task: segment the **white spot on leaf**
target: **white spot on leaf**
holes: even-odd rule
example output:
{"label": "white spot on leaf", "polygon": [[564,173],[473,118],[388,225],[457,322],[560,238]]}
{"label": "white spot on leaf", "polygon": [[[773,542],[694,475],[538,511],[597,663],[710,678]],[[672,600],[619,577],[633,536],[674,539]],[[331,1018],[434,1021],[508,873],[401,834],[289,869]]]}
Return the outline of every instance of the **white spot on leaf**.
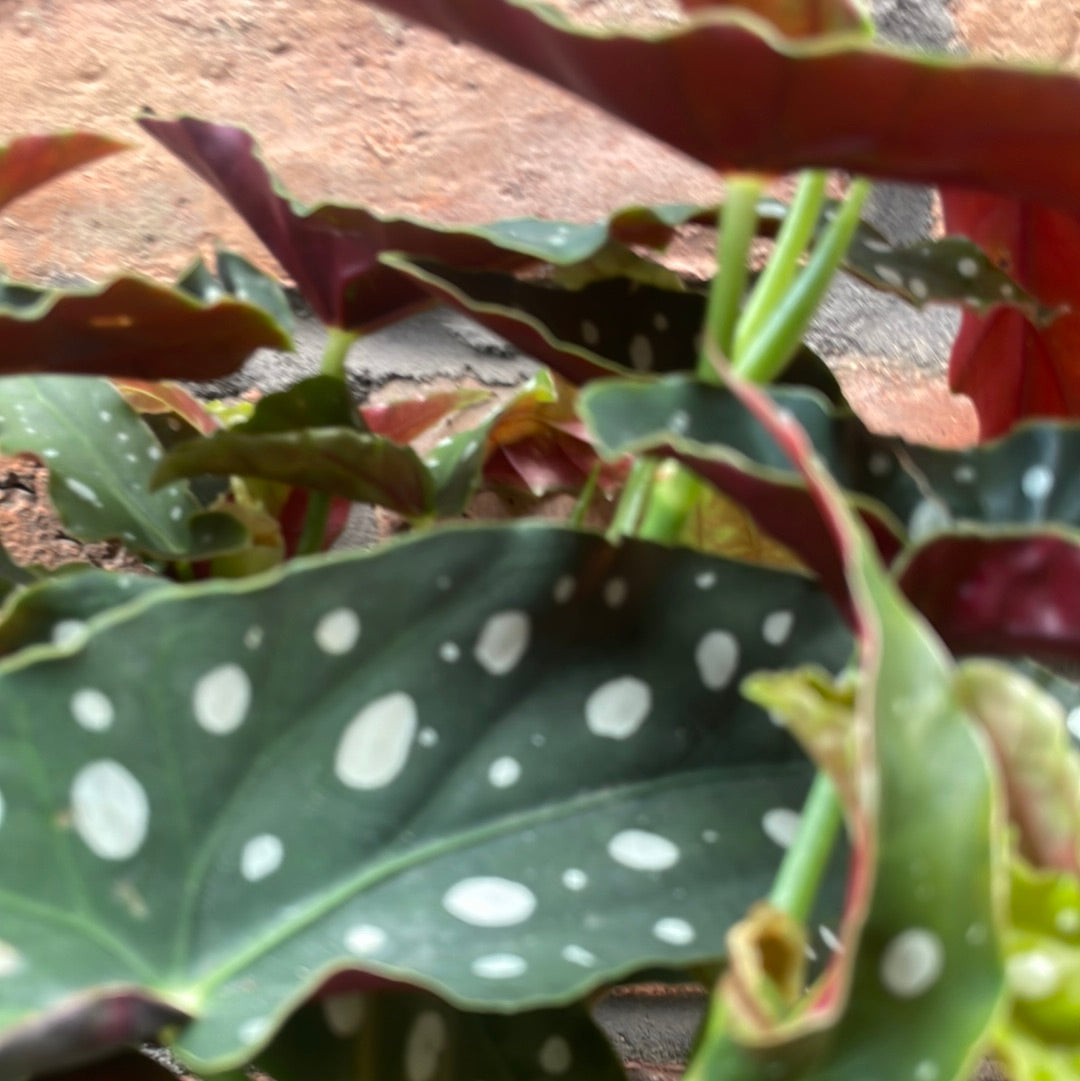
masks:
{"label": "white spot on leaf", "polygon": [[634,334],[629,344],[629,356],[630,364],[636,371],[650,371],[654,364],[654,356],[652,344],[644,334]]}
{"label": "white spot on leaf", "polygon": [[335,758],[335,774],[342,783],[353,789],[366,790],[382,788],[394,781],[405,767],[416,731],[418,720],[415,700],[405,692],[394,692],[375,700],[358,713],[347,726],[338,745]]}
{"label": "white spot on leaf", "polygon": [[336,1037],[343,1039],[356,1035],[362,1026],[365,1009],[365,1003],[362,993],[343,993],[326,996],[320,999],[320,1003],[328,1030]]}
{"label": "white spot on leaf", "polygon": [[921,928],[912,928],[896,936],[886,947],[881,960],[879,973],[881,981],[886,990],[898,998],[915,998],[929,991],[938,980],[944,968],[945,958],[944,947],[940,939],[934,932]]}
{"label": "white spot on leaf", "polygon": [[764,814],[762,820],[762,828],[768,838],[783,849],[789,848],[796,838],[801,822],[801,814],[789,808],[773,808]]}
{"label": "white spot on leaf", "polygon": [[703,684],[710,690],[722,690],[729,685],[738,668],[739,660],[739,644],[730,631],[714,630],[703,635],[695,650],[695,661]]}
{"label": "white spot on leaf", "polygon": [[788,639],[794,626],[794,613],[789,610],[778,610],[768,615],[764,620],[762,626],[762,636],[768,644],[775,646],[783,645]]}
{"label": "white spot on leaf", "polygon": [[626,580],[620,577],[614,577],[607,581],[603,589],[604,602],[609,608],[618,609],[625,603],[629,592]]}
{"label": "white spot on leaf", "polygon": [[447,663],[456,663],[460,658],[460,649],[458,645],[450,640],[441,644],[439,648],[439,655],[442,660]]}
{"label": "white spot on leaf", "polygon": [[968,279],[973,279],[978,275],[979,267],[977,260],[971,257],[963,257],[958,260],[957,269],[961,276]]}
{"label": "white spot on leaf", "polygon": [[557,579],[553,589],[553,596],[556,603],[561,604],[566,604],[571,600],[576,590],[576,581],[574,577],[570,575],[563,575]]}
{"label": "white spot on leaf", "polygon": [[685,946],[693,942],[696,937],[696,933],[692,925],[686,920],[676,917],[666,917],[657,921],[652,928],[652,933],[658,940],[674,946]]}
{"label": "white spot on leaf", "polygon": [[507,953],[497,953],[480,957],[474,960],[471,965],[471,971],[478,977],[490,979],[507,979],[519,977],[525,973],[527,966],[526,960],[518,955]]}
{"label": "white spot on leaf", "polygon": [[893,268],[885,264],[874,264],[873,269],[874,273],[881,281],[890,286],[897,289],[902,289],[904,285],[903,276]]}
{"label": "white spot on leaf", "polygon": [[248,882],[257,882],[271,875],[279,869],[283,860],[284,852],[283,844],[277,836],[268,833],[255,836],[247,841],[242,849],[240,865],[242,875]]}
{"label": "white spot on leaf", "polygon": [[57,622],[51,630],[51,640],[54,645],[62,647],[71,644],[86,634],[88,626],[84,621],[76,619],[65,619]]}
{"label": "white spot on leaf", "polygon": [[628,829],[618,833],[608,843],[607,850],[612,859],[630,869],[640,871],[662,871],[670,868],[678,862],[680,855],[678,846],[666,838],[652,832],[636,829]]}
{"label": "white spot on leaf", "polygon": [[384,930],[372,924],[359,924],[353,926],[346,931],[344,938],[344,944],[349,953],[362,958],[378,952],[386,944],[387,936]]}
{"label": "white spot on leaf", "polygon": [[918,300],[926,300],[929,294],[929,290],[927,284],[923,279],[916,277],[912,277],[908,283],[911,294]]}
{"label": "white spot on leaf", "polygon": [[24,956],[9,942],[0,939],[0,978],[7,978],[17,975],[26,969],[26,963]]}
{"label": "white spot on leaf", "polygon": [[571,1067],[573,1058],[570,1046],[564,1037],[557,1035],[552,1035],[545,1040],[539,1051],[538,1062],[544,1073],[554,1076],[565,1074]]}
{"label": "white spot on leaf", "polygon": [[519,780],[521,773],[520,763],[514,758],[510,756],[502,756],[492,762],[488,770],[488,779],[491,785],[497,788],[506,788],[512,786]]}
{"label": "white spot on leaf", "polygon": [[843,953],[843,944],[835,932],[825,925],[819,925],[819,934],[826,947],[835,953]]}
{"label": "white spot on leaf", "polygon": [[114,760],[102,759],[88,764],[75,775],[70,792],[72,819],[75,830],[89,849],[100,858],[110,860],[125,860],[133,856],[141,847],[148,831],[150,810],[145,790],[135,777],[123,766]]}
{"label": "white spot on leaf", "polygon": [[85,483],[75,478],[66,477],[63,483],[71,492],[84,501],[99,509],[103,506],[96,492]]}
{"label": "white spot on leaf", "polygon": [[583,341],[590,346],[594,346],[599,343],[600,337],[599,329],[596,324],[589,320],[584,320],[581,325],[581,333]]}
{"label": "white spot on leaf", "polygon": [[343,655],[352,650],[361,634],[361,622],[356,612],[346,607],[341,607],[327,613],[319,620],[314,633],[315,641],[320,650],[327,654],[337,656]]}
{"label": "white spot on leaf", "polygon": [[636,677],[624,676],[604,683],[588,697],[585,707],[586,725],[592,733],[598,737],[622,740],[633,736],[645,721],[651,709],[652,695],[649,686]]}
{"label": "white spot on leaf", "polygon": [[429,1081],[436,1076],[440,1059],[447,1042],[447,1029],[443,1016],[432,1010],[426,1010],[417,1016],[409,1033],[406,1044],[404,1062],[406,1081]]}
{"label": "white spot on leaf", "polygon": [[1058,990],[1062,982],[1063,974],[1061,967],[1052,956],[1042,951],[1032,950],[1009,957],[1006,963],[1006,974],[1010,990],[1019,999],[1030,1001],[1038,1001],[1048,998]]}
{"label": "white spot on leaf", "polygon": [[251,699],[251,683],[246,671],[237,664],[229,663],[214,668],[201,677],[195,685],[192,700],[193,709],[196,721],[207,732],[214,735],[227,735],[236,730],[245,720]]}
{"label": "white spot on leaf", "polygon": [[561,880],[565,888],[575,892],[580,891],[586,888],[588,884],[588,876],[584,871],[578,868],[568,868],[562,873]]}
{"label": "white spot on leaf", "polygon": [[462,922],[479,927],[506,927],[523,923],[531,917],[536,907],[536,897],[526,885],[504,878],[493,876],[477,876],[461,880],[447,890],[442,899],[443,909]]}
{"label": "white spot on leaf", "polygon": [[917,1064],[913,1073],[913,1081],[937,1081],[940,1072],[937,1064],[930,1060],[922,1060]]}
{"label": "white spot on leaf", "polygon": [[695,575],[695,584],[699,589],[706,590],[713,588],[716,584],[717,580],[717,576],[715,572],[711,571],[704,571]]}
{"label": "white spot on leaf", "polygon": [[569,944],[561,949],[561,955],[563,959],[570,963],[586,968],[595,966],[598,960],[596,956],[590,951],[579,945],[573,944]]}
{"label": "white spot on leaf", "polygon": [[70,709],[73,717],[78,725],[88,731],[98,732],[106,730],[112,725],[115,715],[111,700],[102,691],[91,688],[83,688],[74,693],[70,701]]}
{"label": "white spot on leaf", "polygon": [[1054,472],[1047,466],[1043,464],[1036,464],[1029,467],[1024,473],[1021,480],[1021,488],[1025,496],[1033,502],[1039,502],[1046,499],[1053,489],[1055,479]]}
{"label": "white spot on leaf", "polygon": [[257,1043],[265,1038],[270,1031],[271,1025],[267,1018],[260,1017],[249,1019],[241,1024],[237,1030],[238,1039],[245,1045]]}
{"label": "white spot on leaf", "polygon": [[498,613],[490,617],[484,625],[474,650],[475,659],[490,674],[500,676],[511,672],[521,660],[528,648],[530,637],[530,619],[523,611],[512,610]]}

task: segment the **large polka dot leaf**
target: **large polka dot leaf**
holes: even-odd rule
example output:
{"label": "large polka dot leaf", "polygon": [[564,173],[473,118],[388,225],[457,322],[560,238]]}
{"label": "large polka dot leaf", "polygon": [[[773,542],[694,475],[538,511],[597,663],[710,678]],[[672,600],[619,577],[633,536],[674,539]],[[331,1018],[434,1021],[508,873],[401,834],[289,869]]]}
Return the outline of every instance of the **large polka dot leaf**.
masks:
{"label": "large polka dot leaf", "polygon": [[0,655],[6,655],[31,645],[44,643],[67,644],[84,635],[90,620],[143,594],[175,587],[167,579],[141,574],[107,572],[74,563],[54,576],[26,583],[7,597],[0,611]]}
{"label": "large polka dot leaf", "polygon": [[[839,951],[824,974],[789,1012],[764,1001],[750,966],[734,964],[722,981],[730,1038],[704,1044],[698,1076],[745,1081],[757,1078],[843,1081],[933,1079],[953,1081],[968,1077],[1001,1000],[1004,979],[996,939],[1004,920],[1005,863],[1004,792],[987,740],[972,722],[972,688],[962,686],[946,649],[900,594],[797,421],[757,389],[732,381],[732,387],[800,470],[842,554],[852,594],[859,650],[859,674],[846,735],[838,707],[844,695],[827,691],[827,680],[804,678],[804,694],[791,709],[790,676],[759,675],[750,682],[754,698],[780,710],[834,781],[846,810],[853,851]],[[787,701],[775,698],[772,687],[786,688]],[[761,923],[760,916],[747,920],[748,933]],[[808,730],[806,717],[823,716]],[[821,708],[806,706],[824,695]]]}
{"label": "large polka dot leaf", "polygon": [[249,419],[201,438],[186,440],[175,445],[157,466],[152,480],[155,486],[205,474],[250,477],[331,493],[351,500],[388,506],[408,516],[422,516],[433,508],[432,484],[424,465],[414,450],[369,432],[343,381],[327,376],[317,376],[260,399]]}
{"label": "large polka dot leaf", "polygon": [[704,313],[705,297],[696,291],[663,288],[622,276],[597,281],[579,288],[522,280],[507,272],[461,268],[427,259],[394,254],[385,256],[382,262],[412,279],[439,301],[450,304],[575,384],[628,371],[648,372],[693,369],[697,358],[695,346]]}
{"label": "large polka dot leaf", "polygon": [[[256,1056],[256,1067],[277,1081],[303,1081],[316,1076],[322,1081],[459,1081],[463,1078],[548,1079],[563,1081],[624,1081],[622,1066],[583,1006],[527,1011],[507,1016],[460,1011],[425,993],[400,990],[364,994],[347,991],[323,995],[292,1017],[270,1046]],[[243,1081],[239,1070],[234,1081]]]}
{"label": "large polka dot leaf", "polygon": [[50,497],[67,530],[84,541],[117,539],[130,549],[163,559],[190,558],[233,550],[243,545],[247,533],[234,518],[204,511],[185,483],[172,484],[156,492],[150,492],[150,480],[163,454],[161,445],[109,380],[54,376],[25,376],[0,379],[0,450],[6,453],[32,453],[50,470]]}
{"label": "large polka dot leaf", "polygon": [[96,133],[75,131],[60,134],[28,135],[16,138],[0,147],[0,209],[37,187],[73,169],[87,165],[94,161],[126,148],[128,144]]}
{"label": "large polka dot leaf", "polygon": [[[7,1046],[31,1025],[44,1034],[65,1002],[102,1003],[119,987],[192,1016],[178,1050],[194,1066],[224,1070],[264,1044],[289,1011],[336,971],[351,968],[430,988],[471,1009],[516,1010],[568,1002],[603,982],[650,964],[678,966],[723,954],[726,926],[767,888],[781,853],[762,831],[769,811],[798,805],[809,781],[808,763],[788,736],[737,692],[741,674],[782,663],[816,663],[836,672],[848,659],[851,638],[826,597],[805,577],[628,540],[619,546],[566,528],[524,524],[500,528],[458,528],[363,553],[298,562],[257,581],[208,583],[154,592],[100,614],[62,644],[34,646],[0,662],[0,794],[0,960],[0,1074]],[[116,1024],[114,1039],[146,1035]]]}

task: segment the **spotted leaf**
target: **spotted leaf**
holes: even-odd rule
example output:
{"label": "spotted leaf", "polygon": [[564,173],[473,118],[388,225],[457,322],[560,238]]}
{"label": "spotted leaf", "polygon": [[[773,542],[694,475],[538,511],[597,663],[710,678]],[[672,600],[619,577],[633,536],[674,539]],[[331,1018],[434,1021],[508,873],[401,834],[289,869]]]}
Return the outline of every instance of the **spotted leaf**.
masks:
{"label": "spotted leaf", "polygon": [[[0,794],[0,936],[7,979],[0,979],[0,1074],[7,1041],[81,995],[102,996],[123,985],[191,1015],[178,1052],[199,1069],[226,1069],[265,1044],[286,1015],[336,971],[351,969],[425,986],[470,1008],[500,1011],[560,1003],[647,964],[681,965],[720,955],[727,924],[767,887],[780,851],[762,840],[761,823],[770,808],[798,805],[809,779],[805,761],[791,739],[738,694],[739,675],[780,661],[842,665],[851,640],[826,599],[807,578],[638,542],[610,546],[596,536],[551,526],[519,525],[428,533],[381,550],[299,562],[239,587],[220,581],[153,593],[110,613],[64,646],[39,646],[0,662]],[[47,754],[48,772],[30,766]]]}
{"label": "spotted leaf", "polygon": [[76,564],[52,577],[30,583],[7,600],[0,612],[0,654],[5,655],[30,645],[48,643],[63,645],[79,639],[86,631],[90,620],[146,593],[171,586],[169,580],[153,576],[101,571]]}
{"label": "spotted leaf", "polygon": [[81,167],[110,154],[127,148],[127,144],[109,137],[87,132],[71,132],[63,134],[22,136],[0,147],[0,209],[27,192],[72,169]]}
{"label": "spotted leaf", "polygon": [[1080,136],[1074,120],[1080,107],[1080,81],[1073,76],[941,57],[926,59],[860,43],[840,34],[823,40],[787,41],[744,17],[715,14],[681,26],[647,33],[615,32],[601,35],[575,26],[555,7],[518,0],[379,0],[380,6],[487,49],[567,89],[713,168],[782,174],[805,168],[841,169],[861,175],[921,183],[954,183],[1047,203],[1067,210],[1080,211]]}
{"label": "spotted leaf", "polygon": [[[831,534],[814,508],[810,495],[765,427],[723,388],[706,385],[688,377],[672,376],[653,381],[602,381],[582,390],[580,411],[599,449],[610,455],[647,452],[678,459],[748,511],[761,529],[787,548],[818,575],[833,595],[846,602],[848,592],[841,561]],[[768,394],[804,426],[838,481],[853,492],[879,551],[890,561],[901,549],[904,531],[889,507],[914,507],[922,499],[914,481],[898,468],[887,440],[873,435],[847,411],[832,411],[821,396],[801,389],[771,388]]]}
{"label": "spotted leaf", "polygon": [[215,379],[232,373],[259,347],[290,349],[292,342],[273,317],[261,309],[230,297],[203,302],[184,292],[130,275],[84,290],[54,291],[0,282],[0,334],[6,346],[0,364],[3,373],[43,372],[116,376],[140,379]]}
{"label": "spotted leaf", "polygon": [[249,419],[202,438],[187,440],[173,447],[154,472],[155,485],[204,474],[245,476],[325,492],[351,500],[387,506],[411,517],[426,514],[433,508],[429,475],[414,450],[370,433],[342,381],[326,376],[316,376],[284,391],[261,398]]}
{"label": "spotted leaf", "polygon": [[1012,309],[1037,325],[1050,325],[1064,311],[1044,303],[1021,287],[1012,277],[989,259],[982,249],[966,237],[952,236],[905,245],[892,245],[871,225],[862,223],[855,233],[844,260],[844,268],[870,285],[895,294],[919,308],[930,302],[960,304],[982,316],[997,306]]}
{"label": "spotted leaf", "polygon": [[324,1081],[456,1081],[464,1077],[563,1079],[567,1081],[623,1081],[624,1074],[616,1056],[583,1007],[527,1011],[510,1016],[458,1011],[427,994],[399,990],[379,993],[340,992],[322,996],[292,1018],[271,1045],[257,1057],[256,1066],[277,1081],[303,1081],[315,1075]]}
{"label": "spotted leaf", "polygon": [[323,323],[353,330],[372,330],[432,303],[426,291],[378,260],[381,252],[402,251],[439,258],[461,266],[518,266],[537,261],[567,263],[588,259],[612,243],[665,245],[677,226],[697,216],[696,207],[627,208],[604,224],[588,225],[520,219],[469,228],[434,226],[417,220],[381,216],[363,208],[329,204],[306,207],[287,197],[265,167],[252,136],[242,129],[186,117],[172,122],[143,117],[140,125],[219,192],[244,219],[295,282],[297,288]]}
{"label": "spotted leaf", "polygon": [[245,534],[236,521],[203,511],[186,484],[173,484],[153,494],[149,483],[163,451],[159,443],[108,380],[50,376],[27,376],[0,379],[0,449],[7,453],[32,453],[50,469],[50,497],[69,532],[83,541],[118,539],[132,550],[163,559],[192,558],[234,549],[244,544]]}
{"label": "spotted leaf", "polygon": [[[773,436],[802,475],[841,552],[852,595],[859,650],[859,669],[848,736],[855,783],[848,783],[843,759],[819,754],[826,768],[839,769],[836,786],[844,794],[853,851],[846,907],[839,934],[842,950],[796,1008],[778,1016],[736,963],[723,984],[733,1040],[704,1046],[706,1076],[720,1079],[789,1078],[840,1081],[873,1075],[887,1081],[926,1077],[957,1078],[969,1071],[1001,998],[1003,978],[995,936],[1004,918],[1005,867],[1000,792],[988,748],[970,721],[950,657],[932,631],[906,603],[794,416],[780,411],[764,393],[725,374],[739,398]],[[757,699],[767,698],[770,676],[758,676]]]}
{"label": "spotted leaf", "polygon": [[200,257],[184,274],[176,287],[204,303],[212,303],[224,297],[231,297],[265,311],[286,334],[291,334],[293,320],[290,306],[281,284],[238,254],[225,250],[218,250],[216,254],[217,275],[213,274]]}

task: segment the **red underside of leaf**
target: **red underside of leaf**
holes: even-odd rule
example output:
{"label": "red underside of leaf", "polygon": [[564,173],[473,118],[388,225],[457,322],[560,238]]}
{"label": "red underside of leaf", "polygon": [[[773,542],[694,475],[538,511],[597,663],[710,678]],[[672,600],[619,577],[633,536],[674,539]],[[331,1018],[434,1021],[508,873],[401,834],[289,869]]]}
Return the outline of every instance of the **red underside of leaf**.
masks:
{"label": "red underside of leaf", "polygon": [[1045,663],[1080,660],[1080,545],[1053,535],[1001,538],[973,536],[945,536],[918,549],[902,571],[900,582],[905,593],[932,623],[951,651],[958,655],[973,654],[1028,656]]}
{"label": "red underside of leaf", "polygon": [[946,190],[942,193],[948,232],[967,236],[985,250],[991,259],[1043,303],[1073,308],[1044,327],[1035,326],[1014,309],[998,308],[983,318],[967,311],[950,358],[950,386],[972,398],[979,415],[981,436],[985,439],[1000,436],[1025,417],[1080,417],[1080,217],[1035,205],[967,191]]}
{"label": "red underside of leaf", "polygon": [[127,148],[127,144],[104,136],[86,132],[75,132],[66,134],[23,136],[0,148],[0,209],[24,194],[71,169],[86,165],[98,159]]}
{"label": "red underside of leaf", "polygon": [[552,81],[708,165],[721,169],[784,173],[808,167],[836,168],[874,177],[984,189],[1080,212],[1080,81],[1072,76],[947,60],[924,61],[867,46],[824,48],[816,45],[770,43],[743,24],[718,22],[696,24],[654,37],[583,35],[522,5],[501,0],[380,0],[381,6],[477,44]]}

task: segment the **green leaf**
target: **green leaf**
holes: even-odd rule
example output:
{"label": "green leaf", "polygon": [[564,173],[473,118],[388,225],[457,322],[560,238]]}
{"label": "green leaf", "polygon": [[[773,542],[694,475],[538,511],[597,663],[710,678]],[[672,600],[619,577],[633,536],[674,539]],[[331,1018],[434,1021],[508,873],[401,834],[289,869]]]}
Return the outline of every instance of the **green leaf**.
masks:
{"label": "green leaf", "polygon": [[1017,310],[1034,324],[1049,325],[1063,309],[1044,304],[1018,285],[1014,279],[990,260],[983,250],[966,237],[952,236],[905,245],[892,245],[879,231],[863,222],[855,233],[844,260],[845,269],[876,288],[893,293],[919,309],[931,302],[959,304],[983,314],[997,306],[1006,306]]}
{"label": "green leaf", "polygon": [[202,438],[190,439],[173,446],[157,468],[153,480],[157,486],[181,478],[208,474],[244,476],[327,492],[350,500],[387,506],[409,516],[421,516],[432,511],[431,479],[414,450],[370,433],[342,381],[328,376],[316,376],[281,392],[265,396],[256,405],[250,419]]}
{"label": "green leaf", "polygon": [[459,1011],[426,993],[389,990],[371,993],[343,992],[324,994],[293,1016],[271,1046],[256,1056],[256,1066],[277,1081],[387,1081],[424,1077],[434,1081],[458,1081],[463,1078],[521,1079],[535,1077],[557,1077],[570,1081],[623,1081],[624,1075],[618,1060],[583,1006],[529,1011],[508,1016]]}
{"label": "green leaf", "polygon": [[335,971],[350,968],[426,986],[464,1006],[501,1011],[561,1003],[649,963],[678,966],[723,954],[726,925],[768,887],[780,851],[761,839],[762,816],[773,807],[798,805],[809,781],[805,760],[788,736],[738,695],[739,674],[779,663],[843,664],[851,641],[827,599],[806,578],[637,542],[612,547],[599,538],[559,527],[524,525],[432,533],[368,554],[300,561],[257,581],[208,583],[152,593],[92,621],[85,636],[62,647],[37,646],[0,663],[0,794],[0,957],[13,979],[0,980],[0,1074],[6,1041],[35,1017],[43,1027],[72,994],[92,1004],[120,984],[178,1007],[196,1018],[180,1039],[181,1056],[201,1069],[227,1069],[265,1042],[291,1009]]}
{"label": "green leaf", "polygon": [[5,346],[0,368],[3,373],[43,372],[118,376],[145,379],[211,380],[233,373],[257,348],[292,349],[291,340],[269,313],[228,297],[201,302],[188,294],[138,277],[126,276],[84,290],[54,291],[12,284],[0,285],[0,334]]}
{"label": "green leaf", "polygon": [[160,444],[111,383],[102,379],[83,379],[60,376],[28,376],[0,379],[0,450],[6,453],[32,453],[50,469],[50,496],[67,529],[83,541],[119,539],[130,549],[163,559],[198,558],[243,546],[246,534],[233,518],[203,512],[185,484],[175,484],[157,492],[150,492],[150,481],[162,452]]}
{"label": "green leaf", "polygon": [[64,645],[80,639],[86,632],[89,621],[100,614],[147,593],[172,586],[168,580],[147,575],[107,572],[80,566],[64,574],[38,581],[10,596],[0,611],[0,656],[34,644],[49,643]]}
{"label": "green leaf", "polygon": [[0,147],[0,209],[27,192],[72,169],[81,167],[105,156],[127,148],[129,144],[104,136],[87,132],[70,132],[62,134],[21,136]]}
{"label": "green leaf", "polygon": [[[902,597],[799,424],[761,391],[724,373],[732,388],[802,474],[843,558],[854,606],[859,648],[859,671],[850,723],[843,725],[842,694],[822,693],[820,680],[805,680],[805,696],[826,700],[808,713],[815,726],[808,734],[805,705],[790,716],[811,753],[835,776],[837,790],[844,795],[853,850],[846,908],[839,935],[843,947],[821,979],[790,1012],[779,1013],[753,982],[754,967],[736,965],[726,978],[724,998],[734,1042],[705,1042],[698,1071],[714,1079],[799,1078],[808,1081],[863,1081],[869,1074],[884,1081],[964,1077],[971,1070],[1002,994],[1003,974],[994,937],[1003,920],[1005,834],[1000,827],[1002,793],[985,743],[973,727],[952,661],[935,634]],[[752,678],[750,693],[771,705],[772,676]],[[786,693],[790,694],[790,677],[780,675]]]}
{"label": "green leaf", "polygon": [[1009,929],[1005,944],[1011,1004],[995,1026],[993,1037],[994,1054],[1002,1061],[1012,1081],[1076,1081],[1080,1076],[1080,882],[1076,876],[1058,871],[1033,869],[1017,859],[1012,866]]}
{"label": "green leaf", "polygon": [[177,288],[205,303],[213,303],[224,297],[232,297],[267,312],[284,333],[291,335],[293,323],[292,312],[281,284],[240,255],[226,250],[217,250],[217,277],[213,275],[200,258],[187,270],[177,284]]}

